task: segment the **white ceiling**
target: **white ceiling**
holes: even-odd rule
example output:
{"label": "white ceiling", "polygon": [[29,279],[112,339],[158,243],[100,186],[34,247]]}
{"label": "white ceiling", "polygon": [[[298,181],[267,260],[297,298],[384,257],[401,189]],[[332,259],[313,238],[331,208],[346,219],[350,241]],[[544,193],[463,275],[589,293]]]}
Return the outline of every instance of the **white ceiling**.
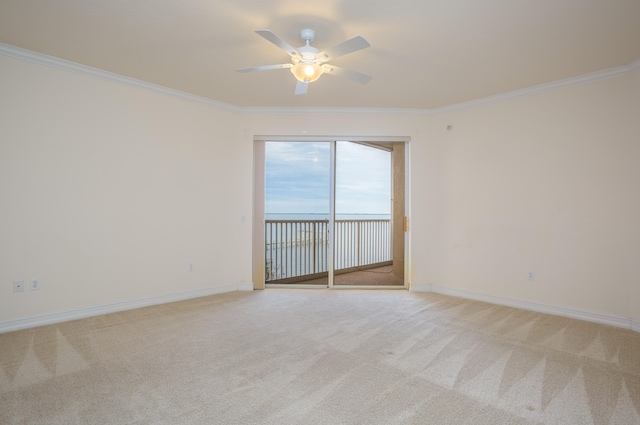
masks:
{"label": "white ceiling", "polygon": [[[0,0],[0,42],[241,107],[298,107],[436,108],[630,64],[640,58],[640,0],[333,0],[311,1],[289,0]],[[288,63],[289,56],[255,33],[255,29],[269,29],[296,47],[303,45],[298,32],[304,28],[316,29],[317,35],[313,45],[322,50],[360,34],[373,47],[335,59],[332,64],[373,75],[373,79],[365,86],[329,74],[310,84],[308,95],[294,96],[295,79],[287,69],[240,74],[235,69],[258,65]]]}

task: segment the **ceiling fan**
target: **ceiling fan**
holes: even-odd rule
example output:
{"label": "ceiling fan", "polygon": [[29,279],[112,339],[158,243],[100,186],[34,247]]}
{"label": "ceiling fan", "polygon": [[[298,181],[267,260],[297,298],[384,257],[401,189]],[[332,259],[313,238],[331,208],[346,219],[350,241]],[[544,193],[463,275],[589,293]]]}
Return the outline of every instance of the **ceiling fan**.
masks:
{"label": "ceiling fan", "polygon": [[297,80],[295,95],[307,94],[309,83],[316,81],[324,73],[340,76],[364,84],[371,80],[371,76],[358,72],[331,65],[326,62],[342,56],[371,46],[362,36],[357,36],[323,51],[309,45],[315,38],[315,31],[311,29],[302,29],[299,35],[306,44],[296,49],[274,33],[268,30],[255,30],[256,33],[285,51],[291,58],[291,63],[260,66],[238,69],[239,73],[277,69],[290,69]]}

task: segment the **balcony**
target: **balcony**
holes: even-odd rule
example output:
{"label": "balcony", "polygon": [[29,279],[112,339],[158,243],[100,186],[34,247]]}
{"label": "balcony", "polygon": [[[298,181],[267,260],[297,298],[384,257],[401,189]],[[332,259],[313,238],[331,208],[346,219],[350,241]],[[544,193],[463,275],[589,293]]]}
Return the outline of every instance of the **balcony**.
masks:
{"label": "balcony", "polygon": [[[328,238],[329,220],[265,220],[265,280],[267,284],[291,284],[298,283],[326,285],[329,267],[329,243]],[[340,284],[338,276],[344,277],[347,273],[352,274],[377,271],[390,274],[393,263],[393,243],[391,219],[350,219],[348,220],[335,220],[334,272],[336,277],[335,284]],[[386,283],[377,276],[362,276],[349,284],[361,284],[388,285],[401,285],[402,281],[396,277],[392,280],[387,279]]]}

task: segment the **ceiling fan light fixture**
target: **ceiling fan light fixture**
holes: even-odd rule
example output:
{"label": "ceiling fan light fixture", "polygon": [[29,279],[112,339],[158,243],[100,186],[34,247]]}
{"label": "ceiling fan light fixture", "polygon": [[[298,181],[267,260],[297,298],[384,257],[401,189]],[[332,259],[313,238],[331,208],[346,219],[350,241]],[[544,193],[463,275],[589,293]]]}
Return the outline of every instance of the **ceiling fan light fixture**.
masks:
{"label": "ceiling fan light fixture", "polygon": [[366,84],[370,80],[371,76],[328,64],[326,61],[370,47],[369,43],[361,36],[357,36],[336,45],[322,52],[309,44],[315,39],[315,31],[308,29],[302,29],[300,35],[305,44],[297,49],[269,30],[255,30],[255,32],[287,53],[291,58],[291,62],[274,65],[268,65],[237,69],[237,72],[261,71],[275,69],[290,69],[297,81],[296,88],[293,94],[298,95],[306,94],[309,83],[316,81],[325,73],[343,77],[362,84]]}
{"label": "ceiling fan light fixture", "polygon": [[319,79],[323,72],[323,67],[315,63],[302,62],[292,66],[291,71],[297,80],[307,83],[313,82]]}

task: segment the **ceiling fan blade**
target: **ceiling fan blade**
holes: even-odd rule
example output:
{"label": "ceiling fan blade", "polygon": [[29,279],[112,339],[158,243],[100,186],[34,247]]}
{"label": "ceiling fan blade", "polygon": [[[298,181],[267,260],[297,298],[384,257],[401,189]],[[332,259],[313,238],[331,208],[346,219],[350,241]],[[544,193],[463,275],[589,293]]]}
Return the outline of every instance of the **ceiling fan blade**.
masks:
{"label": "ceiling fan blade", "polygon": [[308,87],[309,84],[307,83],[302,82],[298,80],[297,83],[294,94],[297,95],[302,95],[307,93]]}
{"label": "ceiling fan blade", "polygon": [[256,71],[261,71],[275,69],[279,69],[290,68],[294,65],[292,64],[279,64],[275,65],[268,65],[252,67],[238,69],[235,71],[242,73]]}
{"label": "ceiling fan blade", "polygon": [[324,72],[328,74],[343,77],[359,83],[364,84],[368,83],[372,78],[372,77],[366,74],[327,64],[324,64],[322,67]]}
{"label": "ceiling fan blade", "polygon": [[267,40],[274,44],[280,48],[292,57],[299,56],[298,51],[281,38],[269,30],[256,30],[255,32]]}
{"label": "ceiling fan blade", "polygon": [[328,61],[335,58],[360,50],[370,47],[370,43],[361,36],[357,36],[339,44],[319,53],[317,56],[319,58],[324,62]]}

